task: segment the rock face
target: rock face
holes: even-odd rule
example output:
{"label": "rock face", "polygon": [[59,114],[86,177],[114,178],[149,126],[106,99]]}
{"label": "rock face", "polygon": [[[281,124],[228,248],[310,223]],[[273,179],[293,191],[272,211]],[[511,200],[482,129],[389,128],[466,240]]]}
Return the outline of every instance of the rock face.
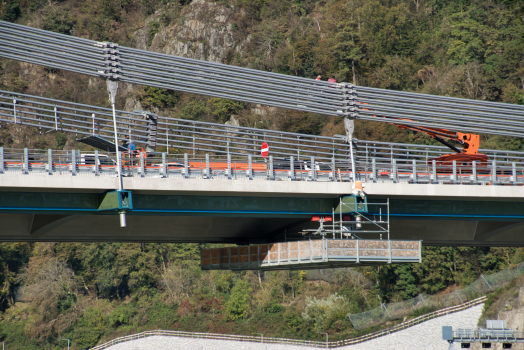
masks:
{"label": "rock face", "polygon": [[233,13],[233,9],[225,5],[212,2],[207,2],[203,0],[195,0],[183,11],[182,15],[177,22],[169,25],[158,32],[155,37],[149,50],[179,56],[221,63],[225,63],[228,57],[237,53],[241,53],[245,40],[241,42],[236,41],[233,34],[232,24],[230,22]]}

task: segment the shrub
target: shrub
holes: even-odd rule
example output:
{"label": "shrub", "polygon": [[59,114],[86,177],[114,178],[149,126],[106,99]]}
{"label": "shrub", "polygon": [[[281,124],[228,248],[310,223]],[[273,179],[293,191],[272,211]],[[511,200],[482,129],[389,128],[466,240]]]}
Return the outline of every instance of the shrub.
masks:
{"label": "shrub", "polygon": [[333,323],[346,317],[346,312],[348,308],[348,302],[345,297],[341,296],[336,293],[325,299],[309,298],[306,299],[306,307],[301,317],[307,322],[313,323],[313,326],[317,332],[325,331],[330,328]]}
{"label": "shrub", "polygon": [[225,305],[225,315],[226,319],[231,320],[244,319],[248,317],[249,313],[252,296],[252,290],[248,282],[243,280],[238,280],[234,286],[231,291],[231,297]]}

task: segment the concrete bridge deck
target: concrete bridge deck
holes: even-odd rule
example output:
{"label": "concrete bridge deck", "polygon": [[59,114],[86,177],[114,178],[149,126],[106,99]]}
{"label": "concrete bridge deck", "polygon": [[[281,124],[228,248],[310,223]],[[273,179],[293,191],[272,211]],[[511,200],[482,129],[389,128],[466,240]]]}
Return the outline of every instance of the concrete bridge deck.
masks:
{"label": "concrete bridge deck", "polygon": [[[2,174],[0,181],[0,241],[119,241],[142,242],[209,242],[260,243],[299,237],[297,233],[303,229],[315,227],[310,221],[313,214],[330,214],[339,197],[351,193],[352,182],[276,181],[127,177],[123,179],[124,188],[133,192],[134,210],[128,213],[128,227],[120,228],[115,211],[99,211],[100,196],[118,186],[117,177],[57,175],[16,175]],[[369,183],[364,185],[370,202],[384,202],[387,197],[391,201],[391,239],[423,240],[425,245],[463,245],[518,246],[524,245],[522,233],[524,228],[524,186],[422,184],[402,183]]]}

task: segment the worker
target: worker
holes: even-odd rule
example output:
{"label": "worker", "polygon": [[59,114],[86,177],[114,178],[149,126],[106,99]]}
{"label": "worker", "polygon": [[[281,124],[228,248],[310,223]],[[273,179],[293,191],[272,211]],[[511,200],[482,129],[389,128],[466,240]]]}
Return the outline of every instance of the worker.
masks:
{"label": "worker", "polygon": [[365,193],[363,188],[366,186],[360,181],[357,181],[353,184],[352,189],[353,187],[352,194],[359,196],[362,198],[363,201],[365,198]]}
{"label": "worker", "polygon": [[131,166],[135,165],[133,164],[134,156],[136,151],[136,147],[133,141],[134,140],[130,140],[128,146],[128,152],[131,164]]}
{"label": "worker", "polygon": [[331,78],[328,79],[328,82],[333,83],[337,83],[337,82],[334,75],[332,75]]}
{"label": "worker", "polygon": [[128,150],[130,157],[134,156],[136,149],[136,147],[133,141],[134,140],[131,140],[129,141]]}
{"label": "worker", "polygon": [[321,75],[318,75],[315,80],[320,81],[321,79]]}

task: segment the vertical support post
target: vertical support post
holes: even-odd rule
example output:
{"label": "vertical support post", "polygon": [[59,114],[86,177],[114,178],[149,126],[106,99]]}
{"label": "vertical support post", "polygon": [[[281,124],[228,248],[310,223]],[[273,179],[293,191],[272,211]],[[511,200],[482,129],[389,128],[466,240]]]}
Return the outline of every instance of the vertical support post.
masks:
{"label": "vertical support post", "polygon": [[271,154],[269,157],[269,178],[270,180],[274,180],[274,174],[273,161],[273,157]]}
{"label": "vertical support post", "polygon": [[417,183],[417,166],[416,161],[414,158],[412,161],[412,175],[413,183]]}
{"label": "vertical support post", "polygon": [[189,167],[188,154],[186,153],[184,153],[184,168],[183,172],[184,178],[188,178],[189,176]]}
{"label": "vertical support post", "polygon": [[57,111],[57,107],[55,104],[54,108],[55,124],[55,131],[59,130],[58,129],[58,118]]}
{"label": "vertical support post", "polygon": [[456,160],[453,160],[452,163],[452,180],[455,185],[457,182],[457,167]]}
{"label": "vertical support post", "polygon": [[[116,115],[116,96],[118,89],[118,82],[113,80],[108,80],[106,81],[113,113],[114,140],[115,144],[115,149],[117,161],[117,165],[119,182],[119,190],[121,191],[123,190],[122,171],[121,160],[121,156],[118,147],[118,133]],[[122,219],[122,215],[125,215],[125,213],[121,213],[121,221]]]}
{"label": "vertical support post", "polygon": [[48,149],[48,171],[49,175],[52,175],[53,173],[53,158],[52,149]]}
{"label": "vertical support post", "polygon": [[14,119],[14,123],[17,124],[17,113],[16,106],[17,100],[15,99],[13,99],[13,107]]}
{"label": "vertical support post", "polygon": [[376,158],[374,156],[372,159],[372,167],[371,180],[374,182],[376,182],[377,176],[376,162]]}
{"label": "vertical support post", "polygon": [[290,165],[289,178],[293,181],[295,178],[294,160],[294,157],[292,156],[290,156]]}
{"label": "vertical support post", "polygon": [[331,181],[335,181],[336,183],[336,164],[335,157],[332,157],[331,172]]}
{"label": "vertical support post", "polygon": [[250,153],[248,156],[248,166],[247,175],[250,180],[253,180],[252,160],[252,156]]}
{"label": "vertical support post", "polygon": [[144,153],[142,152],[140,152],[140,176],[143,177],[145,176],[145,164]]}
{"label": "vertical support post", "polygon": [[[228,179],[232,179],[232,174],[231,159],[231,155],[228,151],[227,158],[227,173]],[[228,143],[229,145],[229,142]]]}
{"label": "vertical support post", "polygon": [[95,150],[95,176],[98,176],[99,174],[99,151],[97,150]]}
{"label": "vertical support post", "polygon": [[436,162],[435,160],[432,160],[432,183],[438,183],[437,175]]}
{"label": "vertical support post", "polygon": [[28,148],[24,148],[23,165],[22,173],[24,174],[28,174],[29,170],[29,155]]}
{"label": "vertical support post", "polygon": [[316,172],[315,159],[313,155],[311,158],[311,167],[310,176],[312,181],[316,181]]}
{"label": "vertical support post", "polygon": [[482,278],[489,288],[489,289],[493,291],[492,287],[491,287],[483,275],[481,273],[480,277]]}
{"label": "vertical support post", "polygon": [[0,147],[0,174],[3,174],[5,170],[4,153],[4,147]]}
{"label": "vertical support post", "polygon": [[516,165],[516,163],[514,162],[512,162],[512,181],[513,185],[516,185],[517,183]]}
{"label": "vertical support post", "polygon": [[388,236],[388,240],[390,240],[390,213],[389,202],[389,198],[387,198],[387,222]]}
{"label": "vertical support post", "polygon": [[96,135],[95,122],[95,113],[92,113],[92,132],[93,136]]}
{"label": "vertical support post", "polygon": [[493,184],[497,183],[497,173],[496,160],[492,160],[492,169],[491,174],[492,182]]}
{"label": "vertical support post", "polygon": [[122,174],[122,153],[123,152],[119,151],[117,153],[117,172],[118,174]]}
{"label": "vertical support post", "polygon": [[476,161],[472,161],[472,173],[471,180],[475,185],[477,182],[477,170]]}
{"label": "vertical support post", "polygon": [[391,264],[392,260],[392,253],[391,240],[388,239],[388,246],[389,252],[388,263]]}
{"label": "vertical support post", "polygon": [[396,159],[392,159],[391,162],[391,168],[392,166],[391,172],[392,179],[396,184],[398,176],[397,175],[397,170]]}
{"label": "vertical support post", "polygon": [[162,152],[162,177],[167,178],[167,170],[166,153],[164,152]]}
{"label": "vertical support post", "polygon": [[455,292],[455,293],[459,299],[462,304],[463,302],[463,301],[458,292],[457,291],[456,289]]}
{"label": "vertical support post", "polygon": [[211,178],[209,160],[209,154],[206,154],[205,160],[206,162],[206,178]]}
{"label": "vertical support post", "polygon": [[425,300],[422,295],[423,294],[419,294],[419,296],[423,302],[426,307],[428,306]]}
{"label": "vertical support post", "polygon": [[76,153],[74,149],[71,154],[71,172],[73,176],[76,175],[77,169],[77,164]]}

